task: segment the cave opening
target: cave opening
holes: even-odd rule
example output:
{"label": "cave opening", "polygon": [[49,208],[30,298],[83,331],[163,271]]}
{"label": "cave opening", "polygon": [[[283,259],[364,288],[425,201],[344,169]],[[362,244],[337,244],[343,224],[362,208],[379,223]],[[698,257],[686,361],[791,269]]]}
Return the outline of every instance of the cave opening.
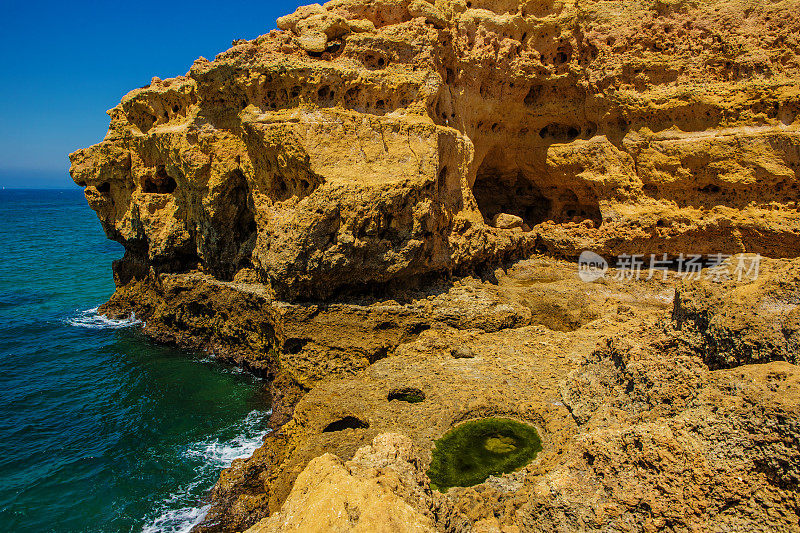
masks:
{"label": "cave opening", "polygon": [[395,400],[408,403],[420,403],[424,401],[426,397],[425,393],[420,389],[413,387],[406,387],[404,388],[392,390],[389,394],[387,398],[390,401]]}
{"label": "cave opening", "polygon": [[250,188],[243,173],[237,170],[232,177],[233,186],[229,195],[231,203],[235,210],[231,218],[232,225],[230,234],[230,244],[234,268],[237,272],[240,268],[252,267],[251,258],[255,245],[257,234],[257,226],[255,218],[255,211],[254,202]]}
{"label": "cave opening", "polygon": [[240,270],[246,268],[253,268],[252,256],[257,238],[257,227],[253,195],[246,178],[238,168],[225,177],[225,185],[213,195],[210,205],[213,214],[206,229],[202,243],[209,271],[222,280],[231,281]]}
{"label": "cave opening", "polygon": [[511,164],[501,151],[495,149],[486,156],[478,171],[473,188],[473,193],[479,209],[487,224],[492,225],[496,216],[502,213],[513,215],[520,217],[525,225],[529,228],[546,221],[551,209],[551,202],[534,182],[526,177],[520,169]]}
{"label": "cave opening", "polygon": [[165,165],[158,165],[156,171],[153,175],[149,175],[145,177],[142,184],[143,192],[147,193],[166,194],[170,194],[174,192],[177,187],[176,180],[167,174]]}
{"label": "cave opening", "polygon": [[348,429],[364,429],[369,428],[369,424],[367,422],[363,421],[356,417],[349,415],[330,423],[323,429],[323,433],[342,431]]}
{"label": "cave opening", "polygon": [[578,182],[572,184],[550,178],[544,173],[534,175],[531,171],[521,168],[505,155],[501,149],[495,148],[487,154],[478,170],[472,191],[479,209],[487,224],[497,226],[496,217],[501,214],[513,215],[522,218],[523,229],[527,230],[546,221],[552,221],[559,224],[592,220],[598,227],[602,221],[599,201],[593,192]]}

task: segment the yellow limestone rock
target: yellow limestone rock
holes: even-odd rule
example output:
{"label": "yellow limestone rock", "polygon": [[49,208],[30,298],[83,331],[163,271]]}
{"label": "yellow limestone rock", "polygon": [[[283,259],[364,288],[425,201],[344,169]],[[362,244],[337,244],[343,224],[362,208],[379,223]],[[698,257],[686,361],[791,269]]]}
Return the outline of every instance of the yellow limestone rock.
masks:
{"label": "yellow limestone rock", "polygon": [[493,217],[492,224],[495,228],[502,229],[510,229],[520,227],[520,229],[523,225],[523,221],[522,217],[505,213],[500,213]]}
{"label": "yellow limestone rock", "polygon": [[[425,451],[451,426],[472,416],[513,415],[540,425],[545,443],[539,462],[522,471],[444,496],[405,488],[398,473],[389,486],[354,464],[321,459],[316,472],[332,486],[353,489],[339,500],[317,501],[311,492],[294,496],[307,504],[338,525],[345,500],[374,511],[341,527],[390,516],[435,516],[438,528],[563,531],[707,531],[794,531],[798,523],[798,349],[800,338],[797,261],[800,254],[800,47],[800,1],[686,0],[335,0],[299,9],[278,22],[278,29],[192,65],[187,74],[131,91],[111,111],[105,140],[71,154],[71,174],[110,237],[126,247],[114,270],[118,289],[111,307],[146,319],[148,332],[163,340],[200,346],[285,384],[282,426],[250,460],[238,462],[221,476],[204,532],[242,531],[280,509],[300,471],[327,450],[346,460],[377,433],[401,430]],[[574,260],[586,249],[606,256],[756,253],[795,261],[764,284],[746,288],[699,284],[679,289],[658,281],[581,283],[572,266],[533,256],[534,252]],[[411,404],[388,398],[394,390],[414,386],[426,400]],[[501,262],[510,269],[480,280],[461,277]],[[501,214],[522,218],[522,225],[494,223]],[[311,524],[315,517],[292,513],[291,524]]]}
{"label": "yellow limestone rock", "polygon": [[328,39],[325,33],[310,31],[306,31],[297,38],[297,44],[303,49],[309,52],[320,53],[326,51]]}
{"label": "yellow limestone rock", "polygon": [[[575,260],[586,248],[602,255],[756,253],[777,258],[800,255],[800,214],[797,209],[800,165],[799,0],[773,2],[612,0],[592,1],[336,0],[302,7],[278,21],[279,30],[237,44],[211,61],[196,61],[186,76],[157,81],[128,93],[110,113],[112,121],[104,142],[71,154],[72,172],[110,237],[125,245],[127,256],[117,267],[119,281],[198,268],[228,282],[244,269],[284,299],[318,299],[391,282],[401,284],[530,254],[531,249]],[[523,226],[496,227],[492,222],[500,212],[523,218]]]}
{"label": "yellow limestone rock", "polygon": [[368,20],[352,19],[347,21],[347,23],[351,31],[358,33],[371,32],[375,31],[375,27],[373,23]]}
{"label": "yellow limestone rock", "polygon": [[[312,460],[298,477],[291,492],[280,511],[250,528],[246,533],[351,533],[395,532],[400,533],[434,533],[432,522],[387,488],[381,485],[367,473],[365,477],[354,474],[349,464],[358,463],[358,456],[353,462],[346,464],[332,454],[327,453]],[[397,441],[400,446],[408,446],[409,438],[398,435],[384,434],[375,438],[375,446],[380,448],[379,441]],[[373,452],[370,446],[356,452],[363,457],[369,457]],[[390,444],[390,448],[397,454],[397,449]]]}
{"label": "yellow limestone rock", "polygon": [[436,28],[444,28],[448,22],[439,10],[430,3],[423,0],[414,0],[409,5],[408,9],[411,16],[416,17],[422,17],[433,24]]}
{"label": "yellow limestone rock", "polygon": [[327,13],[316,14],[302,20],[297,25],[297,29],[302,35],[308,32],[317,33],[323,33],[330,39],[336,39],[350,32],[350,29],[345,19],[337,14]]}
{"label": "yellow limestone rock", "polygon": [[305,6],[301,6],[292,14],[283,16],[277,19],[277,27],[282,30],[294,30],[299,22],[313,15],[327,14],[327,10],[320,4],[312,4]]}

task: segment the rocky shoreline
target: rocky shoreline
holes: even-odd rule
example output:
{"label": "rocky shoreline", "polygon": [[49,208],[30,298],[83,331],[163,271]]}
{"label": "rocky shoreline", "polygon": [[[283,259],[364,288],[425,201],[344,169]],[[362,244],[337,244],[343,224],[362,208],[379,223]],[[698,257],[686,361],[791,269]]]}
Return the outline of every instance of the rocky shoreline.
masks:
{"label": "rocky shoreline", "polygon": [[[110,237],[125,245],[126,255],[113,266],[118,291],[100,310],[111,316],[137,316],[156,340],[207,350],[268,380],[273,391],[273,431],[254,455],[224,471],[211,496],[213,505],[198,532],[357,531],[795,531],[800,523],[800,371],[797,365],[800,327],[800,216],[797,210],[800,161],[800,4],[793,2],[584,1],[464,2],[457,0],[336,0],[279,18],[277,31],[235,45],[212,61],[198,59],[186,75],[133,90],[112,110],[110,131],[102,143],[72,154],[72,173]],[[489,417],[511,418],[536,427],[543,448],[529,465],[470,487],[433,490],[426,474],[435,441],[461,422]],[[584,282],[575,259],[583,252],[660,261],[666,270],[651,275],[618,265],[593,282]],[[760,259],[758,274],[738,279],[710,266],[695,276],[679,272],[687,255]]]}
{"label": "rocky shoreline", "polygon": [[[273,432],[252,458],[240,461],[224,472],[212,495],[213,507],[198,531],[241,531],[259,523],[254,531],[285,531],[275,524],[259,524],[284,506],[301,472],[311,469],[300,481],[321,498],[342,485],[320,486],[315,468],[341,473],[341,463],[382,448],[380,466],[357,466],[355,478],[370,483],[391,472],[393,506],[409,505],[424,527],[452,531],[490,531],[515,526],[522,530],[689,529],[792,530],[796,517],[800,456],[797,452],[800,378],[794,347],[800,338],[796,309],[800,284],[800,262],[766,261],[759,282],[721,284],[702,280],[617,280],[613,269],[599,283],[580,282],[576,264],[537,256],[494,271],[491,281],[465,277],[398,301],[325,304],[289,304],[267,299],[257,285],[209,281],[201,273],[165,277],[153,301],[141,298],[147,292],[137,287],[135,304],[125,300],[121,289],[106,308],[133,311],[147,320],[146,333],[160,340],[207,349],[271,379],[277,394]],[[446,495],[430,490],[425,473],[434,440],[461,421],[491,416],[511,417],[536,425],[543,439],[543,453],[522,471],[490,480],[479,487],[453,488]],[[391,401],[392,392],[410,387],[424,393],[423,403]],[[741,341],[726,349],[727,363],[720,364],[716,338]],[[268,323],[278,333],[265,337],[241,335],[239,328],[262,332]],[[320,365],[342,364],[320,375]],[[308,340],[299,351],[294,345],[297,337]],[[325,429],[343,420],[346,424],[334,431]],[[388,520],[397,508],[389,506],[383,519]],[[355,482],[346,469],[345,485]],[[327,358],[312,365],[316,353]],[[265,351],[263,338],[274,342]]]}

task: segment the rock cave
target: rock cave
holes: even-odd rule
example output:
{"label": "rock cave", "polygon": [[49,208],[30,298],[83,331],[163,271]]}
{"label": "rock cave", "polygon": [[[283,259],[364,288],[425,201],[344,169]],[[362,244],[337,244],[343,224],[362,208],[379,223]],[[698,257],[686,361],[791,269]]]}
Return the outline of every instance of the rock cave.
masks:
{"label": "rock cave", "polygon": [[[472,191],[481,214],[488,225],[496,225],[496,217],[504,213],[522,218],[523,228],[527,231],[544,222],[551,221],[557,224],[590,220],[598,227],[602,221],[599,204],[596,196],[583,185],[577,185],[572,188],[548,176],[545,170],[532,171],[530,165],[517,165],[500,148],[494,148],[486,156],[478,169]],[[581,197],[575,190],[581,191]]]}
{"label": "rock cave", "polygon": [[349,415],[329,423],[323,430],[323,433],[336,432],[348,429],[365,429],[369,427],[368,423],[363,421],[356,417]]}

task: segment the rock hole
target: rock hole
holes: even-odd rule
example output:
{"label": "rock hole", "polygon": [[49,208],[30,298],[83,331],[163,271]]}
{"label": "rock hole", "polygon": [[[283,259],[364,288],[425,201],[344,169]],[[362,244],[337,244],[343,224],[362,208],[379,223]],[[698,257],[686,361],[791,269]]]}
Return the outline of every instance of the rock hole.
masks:
{"label": "rock hole", "polygon": [[573,125],[569,125],[554,123],[550,123],[540,130],[539,135],[541,138],[549,141],[560,142],[569,142],[578,138],[581,133],[581,127]]}
{"label": "rock hole", "polygon": [[359,104],[358,103],[360,92],[360,87],[354,87],[347,90],[345,94],[345,105],[349,107],[353,107]]}
{"label": "rock hole", "polygon": [[413,336],[419,335],[424,331],[430,329],[430,325],[423,323],[419,323],[414,325],[408,329],[408,333]]}
{"label": "rock hole", "polygon": [[283,347],[283,351],[288,354],[296,355],[302,351],[304,347],[309,341],[308,339],[293,338],[289,338],[284,342]]}
{"label": "rock hole", "polygon": [[521,217],[527,226],[532,227],[547,220],[553,202],[544,196],[540,189],[517,168],[510,163],[501,151],[495,149],[487,155],[479,168],[473,188],[473,194],[486,223],[490,225],[497,214],[504,213]]}
{"label": "rock hole", "polygon": [[530,88],[524,100],[524,104],[527,106],[531,106],[535,104],[539,99],[543,91],[543,86],[539,85],[535,85]]}
{"label": "rock hole", "polygon": [[426,396],[420,389],[412,387],[406,387],[391,391],[387,397],[388,401],[396,400],[409,403],[420,403],[425,400]]}
{"label": "rock hole", "polygon": [[478,170],[472,191],[479,209],[487,224],[491,225],[497,215],[506,214],[521,217],[524,227],[530,228],[549,220],[559,223],[573,222],[583,220],[593,220],[598,227],[602,222],[599,203],[595,194],[587,189],[572,189],[559,182],[543,181],[540,177],[526,173],[510,160],[500,148],[496,147],[484,159]]}
{"label": "rock hole", "polygon": [[109,182],[105,182],[98,186],[97,187],[98,192],[103,193],[109,193],[111,188]]}
{"label": "rock hole", "polygon": [[174,192],[177,186],[175,179],[168,175],[165,169],[165,165],[158,165],[155,174],[150,176],[146,176],[143,181],[143,192],[148,193],[169,194]]}
{"label": "rock hole", "polygon": [[326,53],[333,55],[335,55],[343,49],[343,43],[340,41],[334,41],[330,43],[329,43],[326,49]]}
{"label": "rock hole", "polygon": [[708,194],[715,193],[719,193],[720,191],[720,187],[716,185],[710,184],[698,189],[699,192],[707,193]]}
{"label": "rock hole", "polygon": [[567,43],[559,47],[555,55],[554,62],[559,65],[567,64],[571,59],[573,52],[573,46]]}
{"label": "rock hole", "polygon": [[329,86],[323,86],[318,90],[317,94],[320,101],[327,101],[333,98],[333,93]]}
{"label": "rock hole", "polygon": [[440,439],[436,441],[429,470],[427,474],[431,482],[431,488],[444,492],[455,486],[471,486],[484,482],[489,476],[512,472],[531,462],[542,448],[540,436],[534,427],[514,420],[499,418],[487,418],[465,422],[449,431]]}
{"label": "rock hole", "polygon": [[369,428],[369,424],[353,416],[345,416],[345,417],[330,423],[323,429],[323,433],[340,431],[348,429],[364,429]]}
{"label": "rock hole", "polygon": [[254,202],[247,179],[241,171],[237,169],[225,176],[224,188],[219,198],[224,198],[213,212],[212,224],[216,233],[222,237],[215,239],[202,239],[204,255],[209,258],[207,264],[209,271],[222,280],[231,281],[240,269],[252,267],[252,255],[257,237],[257,227]]}

